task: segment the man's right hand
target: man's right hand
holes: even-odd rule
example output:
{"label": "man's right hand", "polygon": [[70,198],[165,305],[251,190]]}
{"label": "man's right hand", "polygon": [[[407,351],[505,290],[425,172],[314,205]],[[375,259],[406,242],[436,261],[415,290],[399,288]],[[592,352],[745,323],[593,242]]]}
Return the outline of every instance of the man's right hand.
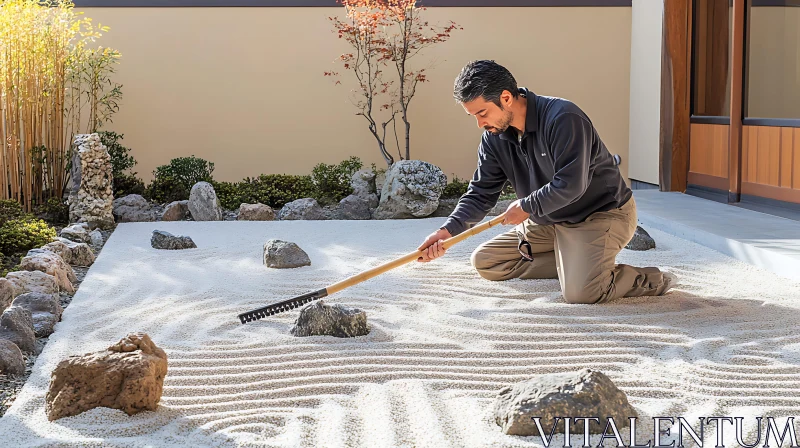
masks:
{"label": "man's right hand", "polygon": [[445,229],[440,229],[429,235],[426,239],[416,250],[423,250],[423,255],[416,260],[419,262],[428,262],[445,254],[446,250],[443,246],[443,241],[452,237],[449,231]]}

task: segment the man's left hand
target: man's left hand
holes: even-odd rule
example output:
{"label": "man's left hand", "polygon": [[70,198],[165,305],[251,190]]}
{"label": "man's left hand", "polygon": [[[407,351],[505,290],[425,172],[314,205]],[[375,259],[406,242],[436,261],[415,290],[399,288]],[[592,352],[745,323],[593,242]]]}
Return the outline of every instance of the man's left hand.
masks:
{"label": "man's left hand", "polygon": [[507,208],[505,217],[502,223],[504,225],[516,225],[521,223],[528,219],[529,219],[530,215],[521,208],[520,204],[520,200],[516,200],[510,204]]}

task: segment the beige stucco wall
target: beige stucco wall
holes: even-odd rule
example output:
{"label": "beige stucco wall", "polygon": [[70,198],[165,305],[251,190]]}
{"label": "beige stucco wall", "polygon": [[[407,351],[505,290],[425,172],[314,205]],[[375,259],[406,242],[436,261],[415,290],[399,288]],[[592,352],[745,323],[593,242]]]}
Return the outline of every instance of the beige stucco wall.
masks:
{"label": "beige stucco wall", "polygon": [[627,170],[629,178],[655,184],[659,184],[660,105],[662,31],[663,27],[663,3],[650,0],[633,0],[632,5],[630,91],[629,153],[627,161]]}
{"label": "beige stucco wall", "polygon": [[[331,62],[349,48],[332,34],[328,16],[341,13],[341,8],[83,8],[87,16],[112,29],[101,40],[103,45],[118,49],[123,55],[116,80],[124,85],[121,109],[110,128],[125,135],[123,143],[133,149],[139,174],[148,181],[154,168],[174,157],[194,154],[216,163],[215,179],[232,181],[262,173],[308,174],[317,162],[335,163],[354,155],[383,167],[384,163],[362,117],[354,116],[355,108],[349,103],[347,88],[333,85],[323,71],[340,68]],[[568,97],[587,110],[609,148],[628,160],[631,32],[631,9],[622,7],[568,8],[431,8],[425,12],[431,21],[453,20],[465,28],[445,44],[428,49],[417,62],[421,66],[432,60],[436,63],[411,104],[412,156],[436,164],[449,176],[470,177],[475,169],[476,151],[481,131],[452,98],[452,83],[460,68],[470,59],[494,59],[508,67],[521,84],[541,94]]]}
{"label": "beige stucco wall", "polygon": [[750,30],[750,65],[748,83],[748,116],[763,118],[800,118],[800,8],[796,7],[752,7]]}

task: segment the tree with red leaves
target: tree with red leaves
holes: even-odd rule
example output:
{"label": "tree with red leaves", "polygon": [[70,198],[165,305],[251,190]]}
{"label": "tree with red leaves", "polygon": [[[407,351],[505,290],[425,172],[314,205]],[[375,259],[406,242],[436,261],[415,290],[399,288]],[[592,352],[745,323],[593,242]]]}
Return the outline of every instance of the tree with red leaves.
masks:
{"label": "tree with red leaves", "polygon": [[[346,9],[346,20],[330,17],[334,25],[334,31],[354,48],[355,52],[342,55],[338,58],[345,70],[352,70],[358,82],[356,94],[359,100],[353,103],[368,122],[370,131],[378,143],[382,156],[389,166],[395,162],[386,145],[386,127],[392,123],[400,160],[410,159],[410,123],[408,119],[409,105],[416,92],[417,84],[426,81],[425,69],[413,70],[409,68],[408,61],[430,45],[447,41],[454,30],[462,28],[452,22],[444,26],[432,25],[422,19],[421,13],[426,8],[416,5],[417,0],[338,0]],[[373,116],[376,98],[380,95],[389,95],[389,101],[378,108],[390,112],[390,118],[379,123]],[[405,126],[405,157],[401,154],[395,118],[399,114]],[[383,76],[383,67],[394,66],[399,87],[393,88],[395,81],[384,81]],[[325,72],[325,76],[338,77],[338,72]]]}

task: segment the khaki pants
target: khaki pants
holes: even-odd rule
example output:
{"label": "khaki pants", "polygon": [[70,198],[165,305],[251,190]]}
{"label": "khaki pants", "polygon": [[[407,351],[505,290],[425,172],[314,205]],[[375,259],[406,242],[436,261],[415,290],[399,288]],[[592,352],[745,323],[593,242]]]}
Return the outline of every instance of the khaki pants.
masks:
{"label": "khaki pants", "polygon": [[[575,224],[564,223],[540,227],[528,219],[514,229],[504,233],[478,246],[471,256],[471,262],[481,276],[489,280],[500,281],[514,278],[531,279],[550,279],[558,278],[565,301],[569,303],[600,303],[622,297],[659,295],[663,293],[664,278],[660,270],[654,267],[641,268],[615,263],[616,256],[630,240],[635,232],[637,221],[636,205],[633,196],[622,207],[608,211],[594,213],[583,222]],[[532,247],[534,261],[528,261],[521,256],[518,249],[521,231]]]}

